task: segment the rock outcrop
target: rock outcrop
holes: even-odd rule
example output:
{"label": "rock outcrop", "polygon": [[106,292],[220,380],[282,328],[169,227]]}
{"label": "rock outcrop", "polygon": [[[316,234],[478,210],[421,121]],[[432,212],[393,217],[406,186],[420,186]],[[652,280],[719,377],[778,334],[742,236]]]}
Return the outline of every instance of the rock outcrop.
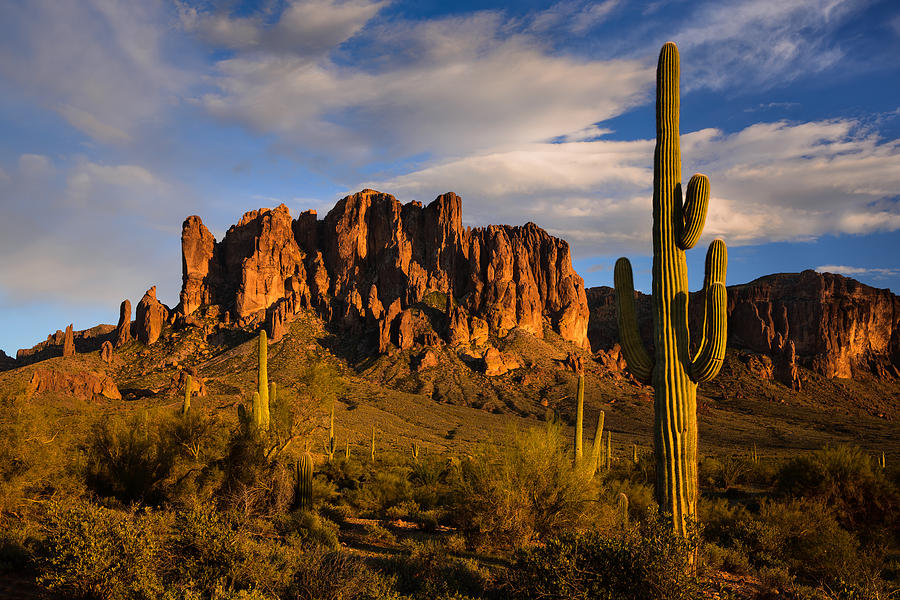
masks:
{"label": "rock outcrop", "polygon": [[169,311],[167,307],[158,301],[156,297],[156,286],[152,286],[145,294],[137,306],[135,323],[136,337],[139,341],[149,345],[155,343],[158,339],[169,315]]}
{"label": "rock outcrop", "polygon": [[100,357],[105,363],[109,364],[112,362],[113,354],[113,346],[111,342],[107,340],[102,345],[100,351]]}
{"label": "rock outcrop", "polygon": [[[24,366],[63,355],[66,333],[60,329],[48,335],[46,340],[30,348],[17,350],[15,366]],[[112,338],[115,327],[111,325],[101,324],[85,330],[72,332],[73,347],[75,352],[84,353],[98,351],[104,342]]]}
{"label": "rock outcrop", "polygon": [[0,371],[8,370],[16,367],[16,359],[5,354],[4,350],[0,350]]}
{"label": "rock outcrop", "polygon": [[36,368],[30,380],[28,390],[29,396],[39,393],[57,393],[83,400],[91,400],[101,396],[111,399],[121,399],[121,395],[114,381],[107,375],[90,371],[66,372],[52,369]]}
{"label": "rock outcrop", "polygon": [[[518,227],[492,225],[484,228],[463,228],[461,221],[461,199],[453,193],[444,194],[425,207],[416,201],[404,205],[390,195],[368,189],[340,200],[322,221],[310,210],[292,221],[287,206],[248,212],[217,243],[196,215],[188,218],[182,226],[183,280],[180,310],[188,315],[202,304],[218,304],[231,311],[233,320],[241,324],[271,319],[270,328],[290,320],[292,314],[304,308],[315,308],[325,319],[350,329],[372,331],[382,353],[392,343],[407,349],[416,337],[410,330],[412,317],[404,313],[434,292],[451,298],[445,306],[454,309],[441,333],[454,345],[472,341],[472,319],[481,319],[490,333],[501,336],[517,327],[542,338],[545,325],[579,347],[587,347],[588,312],[583,280],[573,271],[568,243],[549,235],[532,223]],[[290,299],[273,313],[270,308],[283,299]]]}
{"label": "rock outcrop", "polygon": [[74,337],[73,328],[73,324],[67,325],[64,335],[62,356],[65,357],[74,356],[75,354]]}
{"label": "rock outcrop", "polygon": [[116,335],[114,345],[117,349],[131,340],[131,302],[126,298],[120,305],[120,314],[118,323],[116,329]]}
{"label": "rock outcrop", "polygon": [[[773,377],[797,390],[800,384],[797,367],[801,365],[827,377],[847,378],[862,374],[900,377],[900,298],[888,290],[873,288],[844,276],[808,270],[798,274],[777,274],[763,277],[746,284],[728,287],[728,347],[760,353],[770,358]],[[606,286],[587,291],[592,316],[589,332],[594,350],[611,348],[618,340],[615,307],[615,291]],[[636,309],[644,340],[650,341],[650,297],[637,292]],[[691,295],[690,306],[691,331],[697,332],[702,318],[702,300],[696,293]]]}

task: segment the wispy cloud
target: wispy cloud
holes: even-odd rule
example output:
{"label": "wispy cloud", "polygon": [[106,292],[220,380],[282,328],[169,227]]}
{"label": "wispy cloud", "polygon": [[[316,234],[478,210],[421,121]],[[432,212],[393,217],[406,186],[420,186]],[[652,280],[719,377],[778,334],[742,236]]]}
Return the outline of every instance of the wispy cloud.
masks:
{"label": "wispy cloud", "polygon": [[305,154],[342,162],[385,161],[418,156],[460,156],[489,149],[504,148],[578,132],[643,101],[652,82],[652,69],[645,63],[632,60],[593,61],[570,57],[546,47],[540,38],[517,21],[508,19],[500,13],[487,11],[458,17],[371,24],[352,65],[329,54],[312,61],[305,53],[277,53],[263,49],[241,52],[216,64],[215,91],[198,99],[213,116],[240,123],[258,132],[276,135],[281,143]]}
{"label": "wispy cloud", "polygon": [[7,170],[7,180],[0,190],[0,203],[5,207],[0,227],[4,258],[0,263],[0,294],[6,309],[35,301],[47,302],[60,301],[70,304],[105,303],[126,297],[135,298],[154,282],[161,284],[161,294],[166,301],[174,298],[172,271],[178,266],[178,219],[170,219],[180,203],[181,193],[141,166],[98,164],[82,158],[61,162],[44,155],[24,154]]}
{"label": "wispy cloud", "polygon": [[30,95],[48,109],[55,111],[73,126],[94,139],[106,143],[123,143],[132,139],[135,130],[158,116],[163,108],[174,100],[190,79],[187,74],[164,59],[163,40],[166,34],[164,6],[160,0],[149,0],[137,3],[112,0],[85,0],[77,2],[59,2],[52,0],[30,0],[26,2],[5,3],[0,21],[0,80],[5,79]]}
{"label": "wispy cloud", "polygon": [[840,265],[823,265],[814,268],[819,272],[826,272],[850,276],[856,276],[865,275],[876,279],[880,279],[900,276],[900,268],[881,268],[859,267]]}
{"label": "wispy cloud", "polygon": [[[826,234],[857,234],[900,229],[900,140],[881,141],[876,134],[861,132],[853,120],[835,120],[796,124],[781,122],[755,124],[731,135],[712,128],[681,136],[685,180],[694,170],[706,173],[711,179],[712,197],[705,236],[724,236],[731,246],[813,238]],[[449,189],[464,196],[464,216],[479,224],[498,219],[515,224],[532,219],[574,243],[577,253],[584,256],[646,250],[649,244],[653,140],[619,142],[603,140],[563,144],[533,144],[515,151],[492,153],[439,162],[411,173],[367,184],[398,192],[404,197],[425,200]]]}

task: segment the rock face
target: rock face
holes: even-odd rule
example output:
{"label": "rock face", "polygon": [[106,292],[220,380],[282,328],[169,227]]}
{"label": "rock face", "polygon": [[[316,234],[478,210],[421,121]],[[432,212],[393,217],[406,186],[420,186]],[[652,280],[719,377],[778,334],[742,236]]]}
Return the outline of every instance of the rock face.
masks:
{"label": "rock face", "polygon": [[[796,366],[801,365],[827,377],[849,378],[859,374],[872,373],[881,376],[900,376],[900,298],[888,290],[873,288],[847,277],[808,270],[798,274],[777,274],[763,277],[746,284],[728,287],[728,346],[760,353],[771,358],[773,376],[795,390],[800,385]],[[595,349],[610,348],[617,340],[614,289],[603,287],[590,289],[588,295],[591,308],[590,342]],[[637,308],[639,324],[645,340],[649,340],[650,319],[649,296],[638,293]],[[691,331],[696,332],[702,319],[702,302],[697,294],[692,294],[690,305]]]}
{"label": "rock face", "polygon": [[155,343],[158,339],[169,314],[168,308],[156,299],[156,286],[152,286],[145,294],[137,306],[135,324],[137,340],[149,345]]}
{"label": "rock face", "polygon": [[75,354],[74,338],[73,329],[73,324],[70,324],[65,331],[63,345],[63,349],[62,356],[65,357],[74,356]]}
{"label": "rock face", "polygon": [[572,268],[569,245],[534,225],[463,228],[461,221],[461,199],[453,193],[444,194],[424,208],[418,201],[404,205],[390,195],[368,189],[340,200],[321,222],[311,210],[292,221],[287,206],[250,211],[217,243],[196,215],[188,218],[182,227],[183,279],[181,310],[188,314],[204,303],[218,304],[230,310],[234,321],[246,323],[267,318],[265,311],[284,298],[290,299],[290,309],[277,309],[284,322],[302,308],[315,308],[325,319],[352,329],[372,331],[383,353],[391,343],[407,348],[415,339],[408,310],[434,292],[453,299],[446,304],[456,310],[442,330],[452,343],[468,343],[472,319],[482,319],[491,334],[502,336],[517,327],[542,337],[546,325],[577,346],[587,347],[588,310],[583,281]]}
{"label": "rock face", "polygon": [[116,330],[116,336],[114,345],[117,349],[131,340],[131,302],[126,298],[120,305],[120,315]]}
{"label": "rock face", "polygon": [[91,400],[98,396],[102,396],[111,399],[121,399],[121,395],[114,381],[106,374],[83,371],[74,373],[58,371],[51,369],[37,368],[34,372],[30,381],[28,391],[30,395],[37,393],[50,392],[63,394],[83,400]]}

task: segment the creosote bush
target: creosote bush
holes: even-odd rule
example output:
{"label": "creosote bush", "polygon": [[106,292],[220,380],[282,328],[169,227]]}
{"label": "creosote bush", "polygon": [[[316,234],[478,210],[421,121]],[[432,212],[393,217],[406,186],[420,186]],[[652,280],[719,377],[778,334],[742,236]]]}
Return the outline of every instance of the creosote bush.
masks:
{"label": "creosote bush", "polygon": [[462,461],[455,490],[455,500],[451,515],[472,544],[480,546],[519,547],[534,539],[577,529],[583,525],[595,503],[596,490],[585,470],[575,468],[566,450],[568,443],[558,425],[549,422],[547,425],[513,433],[505,444],[483,444],[472,459]]}
{"label": "creosote bush", "polygon": [[695,600],[699,595],[699,581],[690,573],[689,561],[698,544],[697,532],[691,527],[687,538],[677,535],[669,522],[662,521],[656,514],[642,523],[619,534],[595,530],[579,533],[568,533],[546,540],[545,544],[520,551],[509,573],[509,586],[515,599],[578,600]]}

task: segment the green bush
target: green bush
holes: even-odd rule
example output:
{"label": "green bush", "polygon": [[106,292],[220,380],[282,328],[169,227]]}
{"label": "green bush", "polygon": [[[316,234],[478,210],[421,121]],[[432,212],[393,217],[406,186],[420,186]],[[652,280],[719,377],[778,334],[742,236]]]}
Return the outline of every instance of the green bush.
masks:
{"label": "green bush", "polygon": [[233,589],[235,582],[240,578],[239,573],[242,564],[246,559],[246,555],[241,546],[239,526],[232,516],[207,507],[198,507],[191,510],[181,511],[176,515],[171,545],[172,558],[175,575],[179,580],[190,582],[201,590],[208,591],[215,589]]}
{"label": "green bush", "polygon": [[298,562],[298,566],[286,593],[281,596],[285,599],[310,600],[386,600],[399,599],[396,593],[392,591],[394,581],[377,573],[359,559],[339,550],[329,550],[318,546],[305,551]]}
{"label": "green bush", "polygon": [[579,528],[588,520],[590,510],[595,507],[597,490],[584,470],[574,468],[572,459],[567,452],[569,443],[558,425],[549,425],[515,433],[506,445],[486,444],[480,447],[475,457],[461,463],[459,476],[455,483],[454,499],[450,514],[459,528],[475,546],[519,547],[536,538],[545,537]]}
{"label": "green bush", "polygon": [[161,433],[159,425],[149,419],[146,413],[142,415],[133,415],[126,421],[117,418],[101,420],[95,424],[85,447],[85,478],[89,488],[102,497],[114,497],[125,505],[137,502],[153,505],[161,504],[166,498],[165,483],[175,464],[176,450]]}
{"label": "green bush", "polygon": [[509,584],[513,598],[557,600],[694,600],[699,596],[699,585],[696,578],[690,574],[689,560],[696,548],[697,538],[685,539],[675,534],[669,523],[654,517],[618,536],[595,530],[584,533],[569,533],[550,539],[542,546],[530,548],[519,552],[509,574]]}
{"label": "green bush", "polygon": [[402,554],[380,561],[381,569],[396,576],[396,589],[402,594],[423,598],[479,596],[492,585],[491,577],[472,560],[457,558],[451,556],[446,546],[435,542],[417,543],[408,541],[405,546],[409,554]]}
{"label": "green bush", "polygon": [[158,516],[152,513],[122,512],[101,507],[85,501],[75,501],[70,504],[51,502],[45,516],[46,540],[39,559],[41,574],[39,581],[51,589],[61,591],[71,597],[105,600],[157,599],[163,596],[164,587],[159,575],[163,547]]}
{"label": "green bush", "polygon": [[877,545],[892,541],[896,544],[900,539],[900,494],[894,484],[886,478],[881,470],[876,468],[868,454],[858,448],[850,446],[829,447],[793,458],[782,466],[776,477],[776,488],[782,495],[820,500],[831,507],[839,522],[845,529],[855,532],[864,544]]}

